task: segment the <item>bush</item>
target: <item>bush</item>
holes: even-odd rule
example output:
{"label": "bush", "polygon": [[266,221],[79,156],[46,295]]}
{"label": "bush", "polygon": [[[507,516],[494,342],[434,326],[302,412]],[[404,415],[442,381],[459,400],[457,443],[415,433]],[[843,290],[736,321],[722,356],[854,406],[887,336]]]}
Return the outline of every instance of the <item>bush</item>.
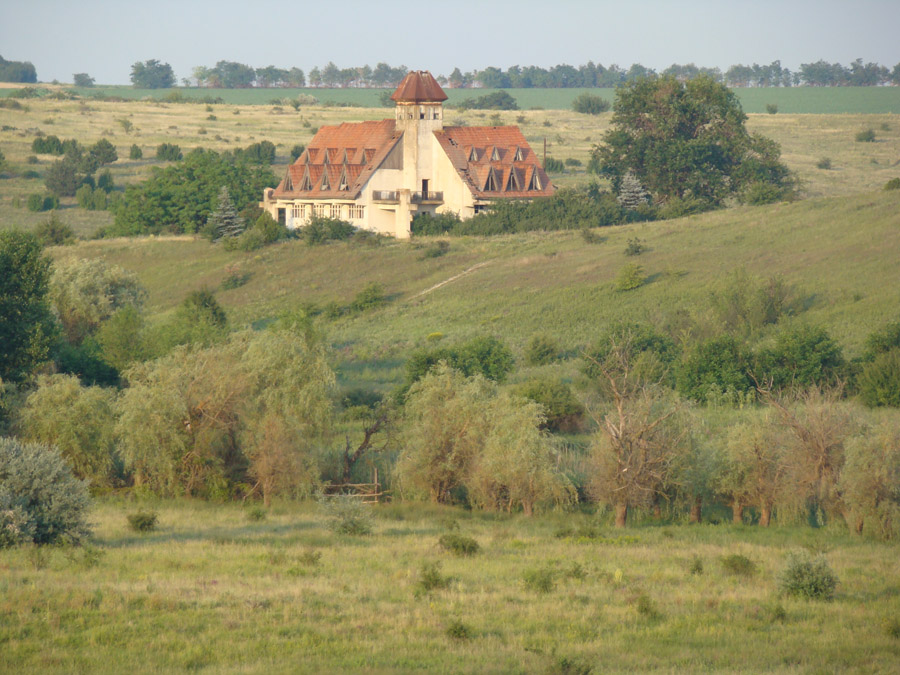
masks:
{"label": "bush", "polygon": [[884,186],[884,191],[900,190],[900,176],[889,180]]}
{"label": "bush", "polygon": [[766,104],[765,108],[767,113],[773,115],[778,113],[779,108],[777,104]]}
{"label": "bush", "polygon": [[32,151],[36,154],[47,154],[59,156],[63,154],[63,148],[62,143],[58,137],[54,135],[36,137],[32,142]]}
{"label": "bush", "polygon": [[295,144],[291,149],[290,154],[292,163],[294,162],[301,156],[307,147],[303,144]]}
{"label": "bush", "polygon": [[622,292],[636,289],[643,285],[646,280],[646,276],[642,267],[635,263],[629,263],[622,268],[615,281],[615,289]]}
{"label": "bush", "polygon": [[333,241],[348,240],[355,234],[356,228],[348,222],[338,219],[317,216],[312,218],[300,231],[299,235],[309,246],[320,245]]}
{"label": "bush", "polygon": [[156,151],[156,159],[163,161],[178,161],[182,159],[183,155],[180,147],[176,144],[163,143],[158,145]]}
{"label": "bush", "polygon": [[650,597],[645,594],[641,594],[637,600],[636,609],[639,615],[651,621],[656,621],[662,618],[662,616],[656,605]]}
{"label": "bush", "polygon": [[357,498],[349,496],[337,495],[339,496],[323,496],[319,501],[321,510],[328,520],[328,528],[335,533],[358,536],[370,534],[373,529],[374,519],[369,507]]}
{"label": "bush", "polygon": [[573,111],[584,114],[597,115],[611,110],[611,104],[607,101],[598,96],[585,92],[573,99],[572,107]]}
{"label": "bush", "polygon": [[96,158],[100,166],[113,163],[118,160],[117,152],[115,147],[107,138],[102,138],[88,149],[89,154]]}
{"label": "bush", "polygon": [[236,150],[234,155],[246,159],[250,164],[263,165],[270,165],[274,163],[276,154],[276,149],[274,144],[269,141],[262,141],[250,145],[247,148]]}
{"label": "bush", "polygon": [[547,566],[540,568],[534,568],[526,571],[523,575],[523,579],[525,587],[539,593],[548,593],[554,590],[555,586],[555,575],[553,570]]}
{"label": "bush", "polygon": [[129,153],[129,159],[134,160],[139,160],[143,158],[143,153],[141,147],[136,144],[132,144]]}
{"label": "bush", "polygon": [[526,362],[530,365],[536,366],[547,365],[558,360],[560,355],[560,348],[557,342],[551,337],[544,335],[534,335],[526,347],[525,354]]}
{"label": "bush", "polygon": [[550,173],[563,173],[565,170],[565,165],[563,161],[556,159],[552,157],[547,157],[544,164],[544,170]]}
{"label": "bush", "polygon": [[582,161],[576,158],[569,157],[564,160],[564,165],[567,167],[579,167],[583,166]]}
{"label": "bush", "polygon": [[68,245],[74,243],[75,239],[75,234],[72,228],[67,224],[61,221],[55,214],[51,214],[50,218],[38,225],[35,230],[35,234],[44,246],[55,246]]}
{"label": "bush", "polygon": [[158,514],[153,511],[138,511],[127,515],[127,521],[132,531],[144,533],[150,532],[155,530],[158,522]]}
{"label": "bush", "polygon": [[351,311],[362,312],[367,310],[376,308],[387,303],[387,299],[383,288],[379,283],[372,282],[357,294],[350,306]]}
{"label": "bush", "polygon": [[468,98],[458,103],[456,107],[460,110],[468,110],[472,109],[485,110],[518,110],[519,107],[514,97],[505,91],[498,91],[475,98]]}
{"label": "bush", "polygon": [[467,625],[458,620],[453,620],[448,626],[446,630],[447,636],[453,639],[460,640],[466,640],[472,637],[472,631]]}
{"label": "bush", "polygon": [[445,588],[450,584],[451,579],[442,575],[440,568],[440,563],[429,563],[427,562],[422,564],[420,568],[419,579],[417,583],[417,592],[429,592],[433,590]]}
{"label": "bush", "polygon": [[824,157],[817,161],[816,167],[823,170],[829,170],[833,167],[831,159],[827,157]]}
{"label": "bush", "polygon": [[480,547],[477,541],[472,538],[452,533],[450,534],[442,535],[439,540],[439,544],[441,548],[458,556],[471,556],[479,552]]}
{"label": "bush", "polygon": [[30,194],[26,201],[26,208],[30,211],[34,212],[38,212],[43,211],[44,196],[40,194]]}
{"label": "bush", "polygon": [[450,243],[442,240],[429,245],[423,252],[423,259],[431,259],[443,256],[450,250]]}
{"label": "bush", "polygon": [[895,348],[888,351],[877,354],[872,361],[865,364],[857,380],[860,398],[867,407],[876,407],[885,406],[900,407],[900,348]]}
{"label": "bush", "polygon": [[625,256],[637,256],[644,252],[646,248],[643,242],[637,237],[629,238],[625,251]]}
{"label": "bush", "polygon": [[873,129],[867,129],[857,133],[855,137],[856,142],[873,142],[877,139]]}
{"label": "bush", "polygon": [[24,444],[14,439],[2,438],[0,442],[0,547],[23,543],[48,544],[63,541],[77,542],[88,535],[87,514],[90,503],[86,483],[76,479],[60,453],[54,448],[41,444]]}
{"label": "bush", "polygon": [[540,404],[543,410],[544,420],[540,427],[553,432],[564,432],[569,433],[577,431],[581,426],[584,413],[584,408],[567,383],[548,379],[533,379],[516,387],[513,393]]}
{"label": "bush", "polygon": [[831,600],[839,580],[822,555],[814,557],[806,551],[797,551],[788,554],[786,564],[778,576],[778,585],[781,592],[787,595],[797,596],[812,599]]}
{"label": "bush", "polygon": [[745,556],[738,554],[734,554],[726,556],[721,559],[721,563],[724,570],[728,575],[749,577],[755,574],[756,566],[754,562]]}
{"label": "bush", "polygon": [[261,506],[255,506],[247,510],[246,515],[247,519],[252,522],[260,522],[265,520],[267,516],[267,512],[265,508]]}

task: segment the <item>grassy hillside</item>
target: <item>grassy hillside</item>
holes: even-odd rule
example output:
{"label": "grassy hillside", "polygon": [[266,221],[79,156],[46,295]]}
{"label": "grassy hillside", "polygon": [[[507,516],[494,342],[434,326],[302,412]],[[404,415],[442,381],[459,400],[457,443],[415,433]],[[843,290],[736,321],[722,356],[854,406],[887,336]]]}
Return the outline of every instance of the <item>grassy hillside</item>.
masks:
{"label": "grassy hillside", "polygon": [[[370,282],[382,284],[391,301],[385,308],[323,322],[341,360],[352,364],[359,377],[397,378],[395,367],[412,348],[425,345],[428,334],[440,332],[450,341],[487,333],[501,337],[520,351],[535,332],[553,335],[569,350],[588,344],[608,323],[621,319],[646,320],[678,327],[686,316],[708,316],[709,296],[733,270],[744,267],[752,277],[784,276],[800,308],[799,319],[825,325],[851,356],[858,354],[866,334],[889,320],[896,320],[900,297],[900,272],[895,255],[900,248],[900,193],[880,192],[846,198],[812,199],[792,204],[732,209],[679,220],[599,229],[603,242],[587,245],[578,232],[452,239],[448,254],[435,259],[422,256],[428,239],[405,243],[390,240],[375,248],[341,243],[311,248],[296,240],[251,253],[228,252],[203,240],[160,238],[84,242],[52,251],[55,257],[100,257],[136,272],[150,291],[148,313],[158,319],[167,315],[189,291],[204,286],[217,289],[232,268],[251,275],[248,284],[233,290],[219,290],[217,296],[236,324],[252,323],[313,302],[320,307],[332,302],[346,305]],[[632,292],[615,291],[615,278],[623,266],[635,260],[644,267],[649,282]],[[623,255],[629,238],[639,237],[649,249],[636,259]],[[390,370],[377,376],[365,369]]]}

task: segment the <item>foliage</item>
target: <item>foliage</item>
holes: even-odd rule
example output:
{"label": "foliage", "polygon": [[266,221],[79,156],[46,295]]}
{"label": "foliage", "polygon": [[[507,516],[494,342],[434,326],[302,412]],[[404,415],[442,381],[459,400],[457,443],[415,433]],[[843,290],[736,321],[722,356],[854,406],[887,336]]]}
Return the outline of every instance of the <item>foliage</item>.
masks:
{"label": "foliage", "polygon": [[237,212],[229,194],[227,186],[223,186],[219,192],[217,208],[211,212],[203,229],[202,233],[213,242],[228,238],[234,238],[240,236],[245,230],[245,221]]}
{"label": "foliage", "polygon": [[136,144],[132,144],[129,151],[129,160],[140,160],[143,156],[143,152],[140,146]]}
{"label": "foliage", "polygon": [[895,348],[888,351],[879,353],[870,361],[865,363],[857,378],[856,383],[860,398],[864,404],[870,407],[888,406],[900,408],[900,348]]}
{"label": "foliage", "polygon": [[419,577],[417,584],[417,590],[426,593],[433,590],[446,588],[450,585],[451,579],[441,574],[441,566],[439,562],[430,563],[426,562],[420,566]]}
{"label": "foliage", "polygon": [[642,286],[646,281],[647,277],[642,266],[636,263],[628,263],[621,269],[616,278],[615,283],[615,289],[621,292],[634,290]]}
{"label": "foliage", "polygon": [[774,346],[760,349],[756,356],[756,377],[770,383],[776,390],[791,387],[805,388],[813,385],[825,386],[836,384],[841,378],[845,365],[840,346],[823,327],[800,324],[777,333]]}
{"label": "foliage", "polygon": [[183,154],[179,145],[167,143],[164,142],[158,145],[156,149],[156,159],[162,161],[179,161],[183,159]]}
{"label": "foliage", "polygon": [[117,310],[101,323],[96,332],[96,340],[101,349],[104,360],[118,371],[123,371],[135,361],[141,361],[149,356],[150,350],[146,333],[144,319],[138,307],[133,304],[126,304]]}
{"label": "foliage", "polygon": [[549,173],[563,173],[565,170],[565,165],[563,161],[552,157],[548,156],[545,160],[543,168]]}
{"label": "foliage", "polygon": [[468,110],[472,109],[485,110],[518,110],[519,107],[515,99],[508,92],[502,91],[498,91],[473,98],[468,98],[457,103],[456,106],[459,110]]}
{"label": "foliage", "polygon": [[379,284],[375,282],[371,282],[364,287],[355,297],[350,306],[351,311],[362,312],[379,307],[387,303],[387,299],[383,287]]}
{"label": "foliage", "polygon": [[891,179],[886,182],[883,188],[885,191],[900,190],[900,177],[896,177]]}
{"label": "foliage", "polygon": [[291,162],[294,162],[302,155],[306,148],[305,144],[296,144],[292,147],[290,152]]}
{"label": "foliage", "polygon": [[876,356],[900,347],[900,321],[894,321],[886,324],[868,335],[865,341],[863,358],[867,361],[873,360]]}
{"label": "foliage", "polygon": [[41,212],[50,211],[59,208],[59,198],[55,195],[50,195],[32,194],[28,196],[26,204],[28,210],[34,212]]}
{"label": "foliage", "polygon": [[526,348],[525,353],[525,359],[528,364],[534,366],[547,365],[556,361],[559,359],[561,350],[559,345],[553,338],[546,335],[533,335]]}
{"label": "foliage", "polygon": [[638,256],[646,250],[646,246],[641,240],[635,237],[629,239],[625,251],[625,256]]}
{"label": "foliage", "polygon": [[867,129],[856,133],[855,138],[855,142],[874,142],[876,139],[876,135],[874,129]]}
{"label": "foliage", "polygon": [[525,571],[523,575],[523,581],[526,588],[535,592],[542,593],[548,593],[553,591],[555,587],[556,576],[554,570],[550,567],[542,567],[538,568],[532,568]]}
{"label": "foliage", "polygon": [[74,73],[73,76],[73,82],[74,86],[79,87],[84,87],[86,88],[93,87],[96,79],[92,77],[86,73]]}
{"label": "foliage", "polygon": [[684,396],[702,403],[706,402],[727,400],[738,402],[744,399],[753,389],[753,384],[748,371],[748,355],[744,346],[731,336],[724,335],[718,337],[696,342],[689,348],[676,373],[677,390]]}
{"label": "foliage", "polygon": [[69,375],[43,375],[38,378],[37,387],[28,397],[21,411],[21,431],[24,440],[57,447],[77,478],[86,479],[97,486],[107,483],[113,459],[114,393],[96,386],[82,387],[77,377]]}
{"label": "foliage", "polygon": [[451,367],[458,370],[465,376],[479,374],[493,381],[502,382],[513,369],[513,355],[505,344],[491,336],[480,336],[459,345],[424,349],[412,353],[407,361],[403,394],[407,391],[411,385],[423,377],[433,368],[442,361]]}
{"label": "foliage", "polygon": [[59,156],[64,154],[62,143],[58,137],[54,135],[48,135],[44,136],[38,136],[33,139],[31,147],[32,151],[36,154],[47,154]]}
{"label": "foliage", "polygon": [[0,438],[0,546],[30,541],[36,544],[48,544],[67,541],[77,542],[88,534],[87,513],[90,504],[86,484],[76,479],[57,450],[42,444],[30,444],[7,438]]}
{"label": "foliage", "polygon": [[80,185],[92,183],[91,175],[95,168],[73,156],[67,155],[62,159],[55,162],[49,166],[45,174],[45,184],[48,190],[58,196],[74,196]]}
{"label": "foliage", "polygon": [[576,112],[585,114],[596,115],[609,111],[611,108],[611,104],[599,96],[593,95],[586,91],[575,98],[572,103],[572,109]]}
{"label": "foliage", "polygon": [[234,154],[237,159],[244,159],[250,164],[267,166],[275,163],[276,151],[275,145],[271,142],[266,140],[249,145],[247,148],[236,150]]}
{"label": "foliage", "polygon": [[348,240],[355,234],[356,228],[348,222],[339,219],[315,216],[300,230],[299,236],[310,246],[319,245],[334,241]]}
{"label": "foliage", "polygon": [[0,82],[37,83],[37,77],[34,65],[30,62],[24,61],[12,61],[4,59],[0,56]]}
{"label": "foliage", "polygon": [[238,160],[230,153],[219,154],[212,151],[194,150],[185,157],[184,161],[154,172],[149,179],[140,184],[127,186],[124,196],[115,211],[115,223],[105,231],[107,235],[157,234],[162,232],[183,233],[194,233],[200,230],[210,213],[214,210],[222,187],[226,187],[239,213],[248,204],[258,202],[264,188],[278,184],[269,168],[247,164],[245,160]]}
{"label": "foliage", "polygon": [[756,571],[756,564],[747,557],[741,554],[731,554],[722,557],[721,564],[726,574],[733,576],[738,576],[749,577],[754,575]]}
{"label": "foliage", "polygon": [[16,230],[2,230],[0,234],[0,346],[0,381],[17,382],[24,380],[38,365],[46,360],[55,334],[55,327],[48,300],[51,260],[43,254],[42,245],[36,236]]}
{"label": "foliage", "polygon": [[146,511],[140,510],[127,515],[127,521],[130,529],[136,532],[143,533],[151,532],[156,529],[158,521],[158,512],[148,510]]}
{"label": "foliage", "polygon": [[799,550],[789,553],[784,567],[778,575],[778,584],[780,591],[786,595],[797,596],[808,599],[831,600],[839,580],[822,555],[813,557],[808,551]]}
{"label": "foliage", "polygon": [[116,148],[107,138],[102,138],[88,149],[88,153],[96,159],[100,166],[113,163],[118,159]]}
{"label": "foliage", "polygon": [[567,383],[548,379],[532,379],[518,386],[514,390],[517,395],[538,403],[542,408],[544,420],[540,426],[552,432],[559,432],[570,433],[577,432],[581,427],[585,410]]}
{"label": "foliage", "polygon": [[780,150],[774,142],[748,133],[745,127],[746,117],[735,94],[709,77],[701,76],[683,83],[672,76],[636,79],[617,90],[611,129],[604,135],[603,144],[594,146],[590,168],[610,178],[617,191],[625,175],[631,173],[661,202],[688,197],[700,201],[708,207],[719,206],[727,196],[739,194],[751,183],[766,183],[787,191],[792,190],[793,182],[788,170],[779,160]]}
{"label": "foliage", "polygon": [[319,501],[321,510],[328,520],[328,526],[334,533],[356,536],[367,535],[373,533],[374,519],[370,506],[362,502],[356,497],[345,495],[321,497]]}
{"label": "foliage", "polygon": [[748,336],[758,332],[766,326],[777,323],[781,318],[794,312],[794,293],[781,276],[774,275],[766,279],[753,278],[743,266],[729,273],[720,286],[711,293],[711,305],[719,321],[727,331],[741,335]]}
{"label": "foliage", "polygon": [[50,295],[66,337],[70,343],[78,345],[89,335],[94,334],[100,325],[122,307],[132,305],[139,308],[148,294],[135,275],[115,265],[111,265],[100,259],[73,260],[57,264],[50,283]]}
{"label": "foliage", "polygon": [[170,88],[175,85],[175,76],[171,66],[167,63],[161,63],[155,59],[151,59],[143,62],[137,62],[132,65],[130,78],[134,88],[145,89]]}
{"label": "foliage", "polygon": [[599,385],[600,390],[608,393],[606,373],[631,380],[637,385],[644,384],[669,383],[670,372],[679,356],[679,351],[673,339],[645,323],[615,323],[600,335],[595,344],[586,351],[585,358],[584,373]]}
{"label": "foliage", "polygon": [[445,632],[449,638],[457,640],[466,640],[471,638],[473,633],[472,629],[462,622],[458,620],[453,620],[447,627]]}
{"label": "foliage", "polygon": [[833,168],[832,160],[828,157],[824,157],[819,159],[816,164],[817,168],[824,170],[829,170]]}
{"label": "foliage", "polygon": [[771,104],[766,104],[766,112],[769,114],[773,115],[778,113],[779,109],[777,104],[773,104],[769,103]]}
{"label": "foliage", "polygon": [[479,552],[480,547],[477,541],[470,537],[454,533],[450,533],[441,536],[438,542],[441,548],[458,556],[465,557],[472,556]]}
{"label": "foliage", "polygon": [[884,420],[876,426],[850,439],[847,444],[845,463],[841,470],[840,491],[856,523],[863,522],[863,530],[881,539],[892,540],[900,537],[900,428],[897,417],[893,416]]}

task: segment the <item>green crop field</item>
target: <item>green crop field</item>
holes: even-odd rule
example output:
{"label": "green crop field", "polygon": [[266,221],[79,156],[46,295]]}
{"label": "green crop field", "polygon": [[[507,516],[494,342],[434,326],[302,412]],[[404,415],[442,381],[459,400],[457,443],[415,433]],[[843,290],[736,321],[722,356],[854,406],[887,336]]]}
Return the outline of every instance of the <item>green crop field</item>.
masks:
{"label": "green crop field", "polygon": [[[46,673],[97,672],[383,672],[540,673],[665,671],[750,673],[893,672],[900,658],[900,592],[897,547],[869,542],[838,531],[791,528],[760,529],[749,526],[647,526],[623,533],[608,530],[601,519],[574,514],[531,519],[407,505],[376,506],[373,534],[359,537],[332,534],[315,505],[276,504],[264,521],[253,521],[241,505],[174,502],[140,504],[108,500],[93,509],[97,535],[92,548],[0,550],[0,671]],[[833,602],[782,597],[776,582],[787,552],[799,548],[824,552],[840,582]],[[458,558],[440,548],[439,537],[452,531],[475,539],[481,549],[472,557]],[[159,529],[143,535],[129,531],[125,516],[140,506],[158,511]],[[730,574],[722,558],[744,555],[753,567],[746,576]],[[423,576],[425,564],[438,564],[437,575]]]}

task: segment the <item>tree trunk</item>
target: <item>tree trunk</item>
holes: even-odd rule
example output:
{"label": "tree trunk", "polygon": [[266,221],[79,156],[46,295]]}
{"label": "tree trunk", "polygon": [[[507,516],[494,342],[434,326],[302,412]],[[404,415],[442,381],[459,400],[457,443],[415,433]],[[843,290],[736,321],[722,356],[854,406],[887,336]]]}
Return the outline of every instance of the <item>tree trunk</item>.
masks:
{"label": "tree trunk", "polygon": [[759,525],[763,527],[767,527],[770,525],[771,515],[771,505],[765,504],[760,506],[760,516]]}
{"label": "tree trunk", "polygon": [[625,503],[617,503],[615,506],[615,527],[619,528],[623,528],[626,526],[628,505]]}
{"label": "tree trunk", "polygon": [[700,523],[702,519],[702,496],[696,496],[693,504],[690,511],[689,523]]}
{"label": "tree trunk", "polygon": [[743,506],[738,500],[734,500],[732,505],[733,519],[733,524],[743,524]]}

